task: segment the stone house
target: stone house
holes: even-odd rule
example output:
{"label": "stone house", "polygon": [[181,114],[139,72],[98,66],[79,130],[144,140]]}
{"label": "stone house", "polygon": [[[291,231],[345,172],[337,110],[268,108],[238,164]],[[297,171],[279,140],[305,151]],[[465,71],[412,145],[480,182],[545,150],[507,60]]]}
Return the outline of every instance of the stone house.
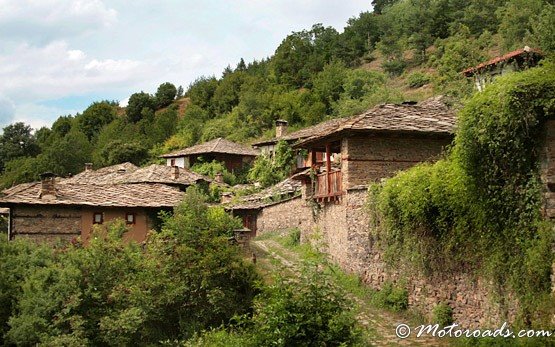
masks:
{"label": "stone house", "polygon": [[[261,154],[273,157],[275,153],[276,144],[280,141],[285,141],[289,144],[292,145],[309,137],[316,133],[319,133],[327,129],[332,129],[338,126],[343,119],[341,118],[336,118],[324,122],[289,133],[288,130],[288,125],[287,121],[281,120],[276,120],[276,126],[275,137],[269,139],[256,142],[252,144],[253,148],[258,149]],[[311,166],[306,157],[298,154],[296,166],[298,170]],[[319,152],[321,153],[317,153],[317,160],[322,163],[325,153]]]}
{"label": "stone house", "polygon": [[271,187],[265,189],[260,192],[246,196],[240,197],[235,201],[230,200],[222,202],[226,210],[230,211],[233,215],[241,218],[245,230],[249,230],[249,237],[253,237],[260,233],[271,231],[287,229],[294,227],[298,227],[306,221],[308,221],[308,217],[301,213],[291,213],[290,208],[294,205],[302,206],[303,204],[301,197],[301,182],[292,178],[288,178]]}
{"label": "stone house", "polygon": [[88,163],[84,172],[69,178],[58,178],[53,175],[45,175],[40,182],[21,184],[6,190],[0,196],[0,206],[8,208],[9,214],[9,237],[27,237],[38,241],[59,238],[67,240],[80,236],[86,243],[94,224],[101,224],[107,221],[118,218],[125,220],[130,230],[124,237],[142,242],[147,233],[157,221],[157,213],[161,210],[170,210],[180,202],[187,187],[198,184],[209,183],[210,179],[183,168],[156,165],[140,168],[130,163],[124,163],[95,170]]}
{"label": "stone house", "polygon": [[191,185],[204,184],[210,183],[211,179],[184,168],[153,164],[146,167],[140,168],[129,162],[124,163],[102,168],[97,170],[92,170],[92,167],[87,164],[84,171],[72,177],[68,178],[60,179],[60,182],[65,184],[69,183],[78,184],[93,184],[97,185],[106,184],[122,184],[126,183],[130,184],[139,183],[158,183],[176,187],[183,191]]}
{"label": "stone house", "polygon": [[246,146],[232,142],[223,138],[218,138],[213,140],[177,151],[162,155],[159,157],[166,159],[167,166],[176,166],[187,169],[194,165],[201,157],[204,162],[209,162],[214,160],[223,162],[227,170],[232,172],[243,168],[254,160],[259,153],[255,150]]}
{"label": "stone house", "polygon": [[18,238],[27,238],[36,241],[52,241],[56,239],[69,240],[79,237],[86,243],[90,237],[94,225],[103,223],[118,218],[125,220],[129,227],[129,232],[125,234],[124,238],[142,242],[155,222],[156,215],[161,210],[169,210],[178,204],[183,196],[183,192],[177,188],[162,184],[149,184],[145,183],[129,184],[86,184],[66,183],[51,175],[42,175],[41,182],[27,183],[19,185],[4,191],[0,199],[0,206],[9,208],[9,218],[8,235],[9,239]]}
{"label": "stone house", "polygon": [[[306,184],[306,194],[313,196],[316,201],[321,202],[339,201],[350,189],[392,176],[397,171],[406,169],[421,162],[438,159],[445,147],[450,144],[454,136],[455,114],[438,99],[432,99],[419,104],[407,103],[399,105],[391,104],[384,104],[373,108],[360,115],[345,119],[333,129],[326,129],[305,139],[294,146],[308,151],[313,170],[313,179],[306,175],[300,177]],[[316,158],[318,152],[326,152],[324,164],[320,164]]]}
{"label": "stone house", "polygon": [[478,91],[482,91],[488,83],[490,83],[497,77],[510,72],[518,71],[535,66],[543,58],[543,54],[541,51],[525,46],[524,48],[513,51],[501,56],[496,57],[488,61],[467,69],[462,72],[466,77],[472,77],[474,80],[475,86]]}

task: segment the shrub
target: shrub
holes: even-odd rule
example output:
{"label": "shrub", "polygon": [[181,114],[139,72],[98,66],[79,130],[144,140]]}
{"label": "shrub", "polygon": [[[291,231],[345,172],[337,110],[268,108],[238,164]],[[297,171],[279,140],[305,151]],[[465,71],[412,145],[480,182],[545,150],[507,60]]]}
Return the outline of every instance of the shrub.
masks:
{"label": "shrub", "polygon": [[402,74],[405,69],[407,65],[407,64],[403,59],[399,58],[397,59],[389,60],[385,61],[382,63],[382,67],[386,73],[387,73],[391,76],[398,76]]}
{"label": "shrub", "polygon": [[237,182],[237,178],[234,174],[229,172],[226,168],[223,162],[219,162],[215,160],[208,162],[203,161],[201,157],[198,162],[194,164],[191,168],[191,170],[202,175],[208,176],[213,179],[215,178],[217,174],[222,174],[224,182],[230,185],[235,185]]}
{"label": "shrub", "polygon": [[432,312],[433,316],[433,323],[437,324],[441,327],[445,327],[451,325],[453,322],[453,311],[451,307],[447,303],[441,302],[435,306]]}
{"label": "shrub", "polygon": [[408,293],[407,289],[402,286],[397,286],[390,282],[385,282],[380,291],[376,293],[374,299],[375,303],[379,306],[385,307],[397,312],[400,311],[408,309]]}
{"label": "shrub", "polygon": [[408,77],[408,83],[409,87],[414,88],[418,88],[430,83],[431,79],[429,75],[421,72],[416,71],[418,72],[411,73]]}
{"label": "shrub", "polygon": [[194,188],[189,188],[182,203],[176,209],[173,217],[165,216],[161,232],[151,234],[143,246],[121,240],[127,229],[123,220],[97,228],[86,248],[77,242],[56,250],[51,256],[38,257],[24,248],[12,248],[19,243],[0,244],[0,295],[3,326],[8,329],[5,319],[9,316],[9,329],[5,335],[8,343],[20,345],[129,345],[137,341],[147,345],[157,344],[161,341],[186,340],[199,331],[227,325],[233,316],[247,314],[252,311],[252,302],[257,290],[258,277],[252,265],[244,263],[239,249],[228,242],[228,235],[240,223],[219,208],[209,209],[200,193]]}
{"label": "shrub", "polygon": [[298,228],[294,228],[292,229],[291,229],[287,236],[285,243],[286,243],[286,246],[295,246],[300,244],[301,234],[301,230]]}
{"label": "shrub", "polygon": [[331,346],[352,345],[360,339],[360,333],[355,327],[355,319],[350,309],[351,304],[340,290],[333,285],[327,275],[310,267],[306,267],[302,271],[299,279],[294,281],[278,278],[275,284],[268,286],[261,298],[257,300],[252,321],[253,340],[256,341],[255,345],[296,346],[302,345],[311,346]]}

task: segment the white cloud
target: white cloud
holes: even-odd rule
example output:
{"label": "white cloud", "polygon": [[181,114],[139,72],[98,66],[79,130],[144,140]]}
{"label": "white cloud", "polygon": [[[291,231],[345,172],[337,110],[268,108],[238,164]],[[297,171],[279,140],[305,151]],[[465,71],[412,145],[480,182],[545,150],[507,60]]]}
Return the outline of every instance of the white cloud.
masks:
{"label": "white cloud", "polygon": [[112,8],[108,8],[101,0],[0,0],[0,29],[4,40],[12,40],[23,39],[30,42],[44,44],[50,40],[79,35],[94,29],[111,25],[117,20],[117,11]]}
{"label": "white cloud", "polygon": [[9,55],[0,55],[0,78],[3,82],[0,86],[0,92],[14,100],[22,102],[52,98],[58,98],[71,95],[80,95],[89,92],[131,84],[145,77],[140,62],[127,59],[122,60],[86,58],[87,56],[83,51],[70,49],[65,41],[55,41],[43,47],[37,47],[26,44],[21,44]]}
{"label": "white cloud", "polygon": [[0,125],[10,123],[13,119],[15,108],[14,103],[8,98],[0,93]]}
{"label": "white cloud", "polygon": [[86,55],[83,51],[79,50],[69,50],[67,52],[69,60],[81,60],[85,58],[86,56]]}
{"label": "white cloud", "polygon": [[63,109],[56,107],[50,107],[36,104],[32,103],[19,104],[15,111],[12,122],[22,122],[30,125],[34,129],[38,129],[44,126],[50,126],[52,122],[52,115],[56,115],[58,116],[63,115],[74,114],[79,110],[71,110]]}

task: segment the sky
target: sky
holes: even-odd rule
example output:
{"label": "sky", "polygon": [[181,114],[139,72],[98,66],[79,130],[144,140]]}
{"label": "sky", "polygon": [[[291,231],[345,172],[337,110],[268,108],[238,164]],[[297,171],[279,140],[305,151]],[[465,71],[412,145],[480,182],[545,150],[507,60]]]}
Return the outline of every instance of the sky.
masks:
{"label": "sky", "polygon": [[292,32],[310,28],[315,23],[332,26],[341,32],[349,18],[371,9],[370,0],[266,0],[200,1],[180,0],[0,0],[0,128],[13,122],[22,121],[36,128],[50,125],[59,116],[81,112],[95,100],[119,100],[123,105],[132,93],[142,91],[153,93],[162,82],[170,82],[185,88],[198,77],[213,75],[219,78],[226,65],[235,66],[242,57],[246,62],[270,56],[285,37]]}

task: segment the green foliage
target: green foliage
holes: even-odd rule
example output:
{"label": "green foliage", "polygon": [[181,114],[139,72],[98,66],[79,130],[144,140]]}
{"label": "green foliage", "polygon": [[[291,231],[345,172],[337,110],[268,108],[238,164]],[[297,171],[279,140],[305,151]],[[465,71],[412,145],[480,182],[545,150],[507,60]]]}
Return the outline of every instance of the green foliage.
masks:
{"label": "green foliage", "polygon": [[437,324],[441,327],[445,327],[450,325],[454,322],[453,319],[453,311],[451,307],[445,302],[441,302],[434,307],[432,311],[433,316],[432,323]]}
{"label": "green foliage", "polygon": [[387,308],[397,312],[407,309],[408,305],[408,292],[406,288],[402,285],[395,285],[390,282],[385,282],[382,287],[380,291],[375,294],[372,299],[374,303],[378,306]]}
{"label": "green foliage", "polygon": [[208,109],[211,105],[211,101],[216,89],[218,85],[218,82],[215,77],[200,77],[195,80],[189,87],[185,95],[190,98],[192,103],[204,109]]}
{"label": "green foliage", "polygon": [[538,308],[545,306],[550,284],[550,266],[554,259],[547,246],[555,237],[552,226],[540,224],[539,149],[542,143],[542,126],[547,118],[555,115],[555,65],[549,61],[542,66],[501,78],[483,92],[474,95],[459,114],[459,122],[454,146],[447,158],[432,165],[423,164],[401,173],[380,185],[372,186],[371,193],[381,238],[390,262],[408,261],[420,265],[425,272],[451,271],[463,268],[478,271],[492,279],[498,289],[509,290],[517,294],[520,304],[522,322],[540,321],[546,312]]}
{"label": "green foliage", "polygon": [[547,53],[555,53],[555,4],[545,4],[544,7],[537,20],[531,20],[531,32],[527,35],[529,41]]}
{"label": "green foliage", "polygon": [[223,162],[219,162],[215,160],[208,162],[204,162],[200,157],[197,162],[191,167],[191,170],[202,175],[208,176],[213,179],[215,178],[217,174],[222,174],[224,182],[230,185],[234,185],[238,183],[235,175],[227,170]]}
{"label": "green foliage", "polygon": [[98,134],[102,128],[114,120],[116,116],[116,109],[114,105],[105,101],[100,102],[95,102],[88,107],[83,113],[83,114],[76,117],[79,128],[87,137],[91,142]]}
{"label": "green foliage", "polygon": [[427,74],[420,72],[416,71],[418,72],[411,73],[407,78],[408,83],[409,87],[414,88],[418,88],[423,86],[429,83],[431,80],[430,76]]}
{"label": "green foliage", "polygon": [[292,247],[295,246],[299,245],[301,240],[301,232],[299,228],[295,228],[291,230],[290,231],[287,236],[286,242],[286,246]]}
{"label": "green foliage", "polygon": [[296,161],[296,157],[294,152],[286,141],[281,140],[276,144],[274,156],[271,158],[264,155],[258,156],[248,174],[248,179],[253,182],[259,182],[262,187],[267,187],[277,183],[283,180],[289,176]]}
{"label": "green foliage", "polygon": [[138,341],[145,345],[190,338],[194,333],[228,324],[233,316],[247,314],[252,310],[252,300],[257,292],[256,285],[258,278],[252,266],[244,263],[238,248],[229,244],[228,237],[240,222],[218,208],[208,208],[201,193],[191,187],[186,193],[183,203],[176,207],[174,217],[166,217],[161,231],[150,235],[144,245],[121,240],[127,228],[122,220],[97,228],[87,246],[76,242],[54,249],[25,242],[8,242],[0,239],[0,319],[6,344],[29,345],[129,345]]}
{"label": "green foliage", "polygon": [[7,233],[0,234],[0,344],[5,345],[6,343],[4,337],[6,333],[10,328],[8,324],[9,318],[16,313],[16,308],[25,279],[32,273],[38,269],[49,265],[53,255],[52,249],[46,246],[42,246],[22,241],[8,241],[6,237]]}
{"label": "green foliage", "polygon": [[176,97],[177,91],[176,86],[169,82],[166,82],[161,84],[158,88],[156,94],[155,92],[154,98],[156,103],[156,107],[159,109],[170,105]]}
{"label": "green foliage", "polygon": [[99,161],[102,166],[106,166],[113,165],[125,162],[130,162],[136,165],[142,164],[147,156],[147,148],[138,142],[124,142],[120,140],[113,140],[101,149],[99,153]]}
{"label": "green foliage", "polygon": [[0,172],[4,171],[4,165],[11,160],[22,157],[33,156],[37,155],[40,151],[35,139],[31,132],[32,131],[31,127],[20,122],[3,127],[3,132],[0,138]]}
{"label": "green foliage", "polygon": [[386,73],[387,73],[391,76],[398,76],[402,74],[405,69],[407,65],[407,64],[403,59],[399,58],[395,59],[389,60],[382,62],[382,67]]}
{"label": "green foliage", "polygon": [[140,121],[149,110],[152,112],[154,111],[156,103],[154,98],[150,94],[143,92],[135,93],[130,96],[126,110],[127,119],[132,123],[136,123]]}
{"label": "green foliage", "polygon": [[536,22],[538,17],[545,5],[545,1],[541,0],[510,0],[502,7],[498,9],[496,14],[500,18],[499,33],[502,40],[502,45],[505,50],[511,50],[524,47],[525,44],[524,39],[528,31],[530,31],[532,23]]}
{"label": "green foliage", "polygon": [[335,286],[327,275],[310,267],[305,267],[297,280],[288,280],[281,278],[276,278],[276,283],[267,287],[261,297],[257,299],[253,316],[251,321],[254,345],[292,346],[296,345],[315,346],[330,346],[353,345],[359,341],[360,333],[355,327],[355,319],[350,309],[350,303],[341,290]]}

